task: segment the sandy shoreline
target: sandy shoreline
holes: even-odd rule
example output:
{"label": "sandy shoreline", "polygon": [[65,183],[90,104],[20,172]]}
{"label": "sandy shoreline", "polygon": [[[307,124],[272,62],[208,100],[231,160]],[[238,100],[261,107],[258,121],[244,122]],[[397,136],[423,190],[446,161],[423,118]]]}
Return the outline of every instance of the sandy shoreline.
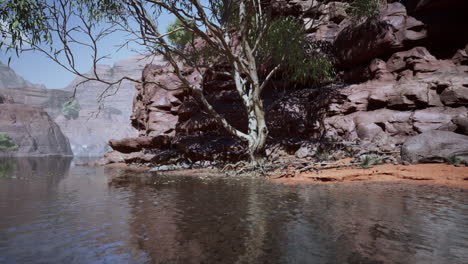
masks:
{"label": "sandy shoreline", "polygon": [[468,189],[468,167],[456,167],[452,165],[444,164],[428,164],[406,165],[396,165],[386,164],[372,167],[368,169],[352,168],[338,168],[325,170],[314,172],[304,172],[289,178],[282,178],[272,179],[272,181],[288,184],[307,184],[311,183],[320,184],[324,184],[338,182],[399,182],[442,185],[447,186],[464,188]]}
{"label": "sandy shoreline", "polygon": [[[464,166],[460,167],[456,167],[448,164],[431,164],[399,165],[385,164],[383,165],[378,165],[368,169],[344,167],[338,168],[325,169],[317,171],[310,171],[293,174],[272,175],[268,178],[273,182],[285,184],[329,184],[339,182],[396,182],[440,185],[468,189],[468,167]],[[157,172],[168,176],[181,176],[185,175],[200,176],[216,176],[222,174],[219,170],[213,169],[185,169],[180,170]],[[150,169],[147,167],[139,167],[118,163],[107,165],[105,167],[118,168],[123,168],[140,172],[146,172]]]}

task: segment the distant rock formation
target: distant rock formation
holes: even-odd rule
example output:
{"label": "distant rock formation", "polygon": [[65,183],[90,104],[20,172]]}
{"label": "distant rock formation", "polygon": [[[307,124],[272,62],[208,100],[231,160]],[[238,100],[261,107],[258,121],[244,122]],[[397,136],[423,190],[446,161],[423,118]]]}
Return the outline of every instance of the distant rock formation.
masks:
{"label": "distant rock formation", "polygon": [[34,84],[24,79],[20,76],[15,73],[9,66],[4,64],[0,61],[0,88],[13,88],[28,87],[41,88],[45,88],[45,86],[44,85]]}
{"label": "distant rock formation", "polygon": [[[134,83],[125,80],[120,86],[111,87],[106,93],[102,101],[98,101],[100,96],[108,86],[99,82],[88,82],[75,86],[84,80],[81,78],[77,78],[63,90],[69,93],[73,93],[76,87],[76,99],[80,106],[79,116],[75,119],[68,119],[63,115],[59,115],[55,120],[59,125],[64,133],[69,139],[75,156],[102,156],[105,152],[109,150],[108,140],[135,136],[139,133],[131,126],[129,119],[132,113],[132,104],[135,93]],[[137,55],[117,62],[112,66],[100,65],[96,70],[100,78],[109,81],[115,81],[125,76],[131,78],[140,79],[142,70],[147,64],[152,63],[156,64],[160,63],[161,57],[149,58],[141,55]],[[94,71],[90,71],[87,75],[92,76]]]}
{"label": "distant rock formation", "polygon": [[7,98],[9,98],[12,102],[32,106],[39,107],[45,110],[51,117],[53,119],[62,114],[61,112],[63,104],[68,101],[72,98],[73,94],[70,92],[58,89],[51,89],[31,87],[5,88],[0,88],[0,96]]}
{"label": "distant rock formation", "polygon": [[68,139],[63,134],[59,127],[52,119],[60,114],[62,104],[73,94],[64,91],[47,89],[42,85],[35,85],[25,80],[16,74],[12,69],[5,65],[0,63],[0,134],[4,140],[8,139],[13,146],[12,148],[0,148],[0,157],[28,157],[51,156],[73,156]]}
{"label": "distant rock formation", "polygon": [[[136,130],[132,128],[129,119],[132,112],[132,104],[135,91],[133,82],[125,81],[118,87],[111,87],[102,101],[99,101],[99,97],[108,86],[99,82],[89,82],[75,87],[84,79],[78,77],[64,89],[47,89],[43,86],[35,85],[25,80],[4,64],[0,64],[0,103],[11,103],[27,105],[44,109],[54,121],[58,124],[65,135],[69,138],[73,152],[75,156],[101,156],[110,149],[107,143],[110,139],[117,138],[131,137],[138,134]],[[113,66],[99,65],[97,71],[101,78],[110,81],[115,81],[125,76],[137,79],[141,79],[141,73],[146,64],[153,63],[158,64],[161,58],[147,58],[143,56],[135,56],[116,62]],[[66,117],[63,111],[64,104],[72,100],[74,93],[79,105],[79,112],[78,117]],[[90,71],[90,76],[94,71]]]}
{"label": "distant rock formation", "polygon": [[68,139],[63,134],[58,126],[43,109],[37,107],[21,104],[0,104],[0,134],[5,135],[14,142],[15,148],[11,150],[0,150],[0,156],[12,157],[37,156],[73,156]]}

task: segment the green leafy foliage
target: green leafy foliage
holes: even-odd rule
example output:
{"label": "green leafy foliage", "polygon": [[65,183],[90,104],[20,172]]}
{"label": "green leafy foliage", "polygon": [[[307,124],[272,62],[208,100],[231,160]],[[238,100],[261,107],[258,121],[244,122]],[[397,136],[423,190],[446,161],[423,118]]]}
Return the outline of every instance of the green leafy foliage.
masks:
{"label": "green leafy foliage", "polygon": [[317,161],[322,162],[330,161],[332,157],[332,155],[328,149],[325,149],[321,150],[316,153],[316,157]]}
{"label": "green leafy foliage", "polygon": [[77,100],[74,99],[74,100],[69,101],[64,103],[62,106],[62,112],[64,116],[68,119],[75,119],[79,117],[80,107],[80,106]]}
{"label": "green leafy foliage", "polygon": [[382,0],[355,0],[350,3],[350,7],[347,11],[351,16],[353,19],[358,21],[367,18],[375,17],[375,16],[379,15],[379,9]]}
{"label": "green leafy foliage", "polygon": [[30,0],[0,0],[0,30],[1,34],[0,43],[0,48],[6,45],[6,50],[8,51],[12,49],[18,53],[21,48],[29,42],[33,44],[42,43],[51,43],[51,36],[48,29],[49,28],[47,20],[46,7],[42,1]]}
{"label": "green leafy foliage", "polygon": [[450,156],[447,160],[447,163],[451,165],[460,165],[464,163],[464,160],[459,157],[455,156],[457,155],[452,155],[454,156]]}
{"label": "green leafy foliage", "polygon": [[0,133],[0,151],[14,151],[18,150],[18,147],[14,141],[13,141],[9,135],[4,133]]}
{"label": "green leafy foliage", "polygon": [[183,23],[178,19],[177,18],[174,22],[167,27],[167,33],[172,32],[172,33],[168,35],[168,38],[171,43],[175,46],[179,48],[183,48],[184,47],[190,42],[194,39],[194,34],[183,27]]}
{"label": "green leafy foliage", "polygon": [[306,53],[311,44],[305,39],[304,26],[302,22],[293,17],[281,17],[276,19],[272,22],[261,43],[259,50],[258,60],[262,62],[265,61],[274,64],[282,64],[283,68],[283,77],[293,81],[308,83],[314,82],[318,83],[322,82],[331,81],[335,75],[333,64],[326,56],[313,52]]}
{"label": "green leafy foliage", "polygon": [[10,178],[14,176],[13,174],[16,168],[16,164],[15,163],[3,160],[0,160],[0,179],[3,178]]}
{"label": "green leafy foliage", "polygon": [[370,168],[375,165],[379,165],[382,164],[382,159],[380,156],[376,155],[366,155],[361,158],[360,168],[366,169]]}
{"label": "green leafy foliage", "polygon": [[0,0],[0,49],[5,48],[6,51],[15,50],[18,56],[20,51],[33,45],[44,44],[52,46],[53,40],[53,29],[58,26],[54,18],[57,17],[62,20],[62,9],[66,9],[71,14],[81,13],[94,27],[106,20],[116,20],[123,8],[123,1],[105,0],[83,0],[65,1],[63,8],[57,1],[43,0]]}

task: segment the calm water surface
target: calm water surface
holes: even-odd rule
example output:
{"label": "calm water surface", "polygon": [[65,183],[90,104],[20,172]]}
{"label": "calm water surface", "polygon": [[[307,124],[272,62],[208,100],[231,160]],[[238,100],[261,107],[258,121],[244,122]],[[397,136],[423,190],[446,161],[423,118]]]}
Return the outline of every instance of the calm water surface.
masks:
{"label": "calm water surface", "polygon": [[260,263],[468,263],[468,196],[466,191],[443,187],[378,183],[365,183],[299,186],[284,186],[253,179],[174,177],[155,176],[141,183],[109,184],[110,178],[147,175],[118,169],[77,167],[68,159],[18,159],[14,160],[0,160],[0,263]]}

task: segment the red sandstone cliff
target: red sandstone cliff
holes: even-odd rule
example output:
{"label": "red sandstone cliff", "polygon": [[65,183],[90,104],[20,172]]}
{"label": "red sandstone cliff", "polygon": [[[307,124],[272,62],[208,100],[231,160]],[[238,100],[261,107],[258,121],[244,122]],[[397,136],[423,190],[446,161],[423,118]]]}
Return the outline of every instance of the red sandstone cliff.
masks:
{"label": "red sandstone cliff", "polygon": [[[357,24],[351,22],[346,13],[347,2],[332,2],[312,12],[308,17],[322,17],[324,22],[315,30],[309,29],[309,37],[312,42],[331,47],[342,83],[321,87],[297,87],[285,80],[273,80],[282,84],[282,94],[272,85],[266,89],[263,95],[267,111],[267,120],[271,137],[268,153],[280,152],[313,157],[319,150],[308,147],[311,141],[329,139],[355,143],[351,152],[376,151],[399,151],[403,143],[410,137],[434,130],[468,135],[468,36],[455,29],[468,27],[466,16],[459,10],[467,10],[467,1],[433,1],[390,1],[382,6],[380,14],[377,18]],[[180,159],[201,160],[234,160],[242,158],[243,144],[227,134],[200,106],[187,90],[179,89],[177,79],[168,66],[160,65],[146,65],[142,78],[147,81],[159,81],[176,90],[167,91],[150,84],[138,86],[133,105],[132,124],[139,132],[140,138],[110,141],[110,145],[116,150],[127,154],[107,154],[131,162],[150,162],[158,164],[173,162]],[[239,99],[234,91],[232,81],[207,72],[203,82],[209,100],[221,114],[241,130],[247,125]],[[296,15],[306,9],[314,1],[277,1],[279,15],[289,14]],[[335,155],[347,155],[342,151],[335,151]],[[193,82],[199,82],[198,76],[193,76]]]}

